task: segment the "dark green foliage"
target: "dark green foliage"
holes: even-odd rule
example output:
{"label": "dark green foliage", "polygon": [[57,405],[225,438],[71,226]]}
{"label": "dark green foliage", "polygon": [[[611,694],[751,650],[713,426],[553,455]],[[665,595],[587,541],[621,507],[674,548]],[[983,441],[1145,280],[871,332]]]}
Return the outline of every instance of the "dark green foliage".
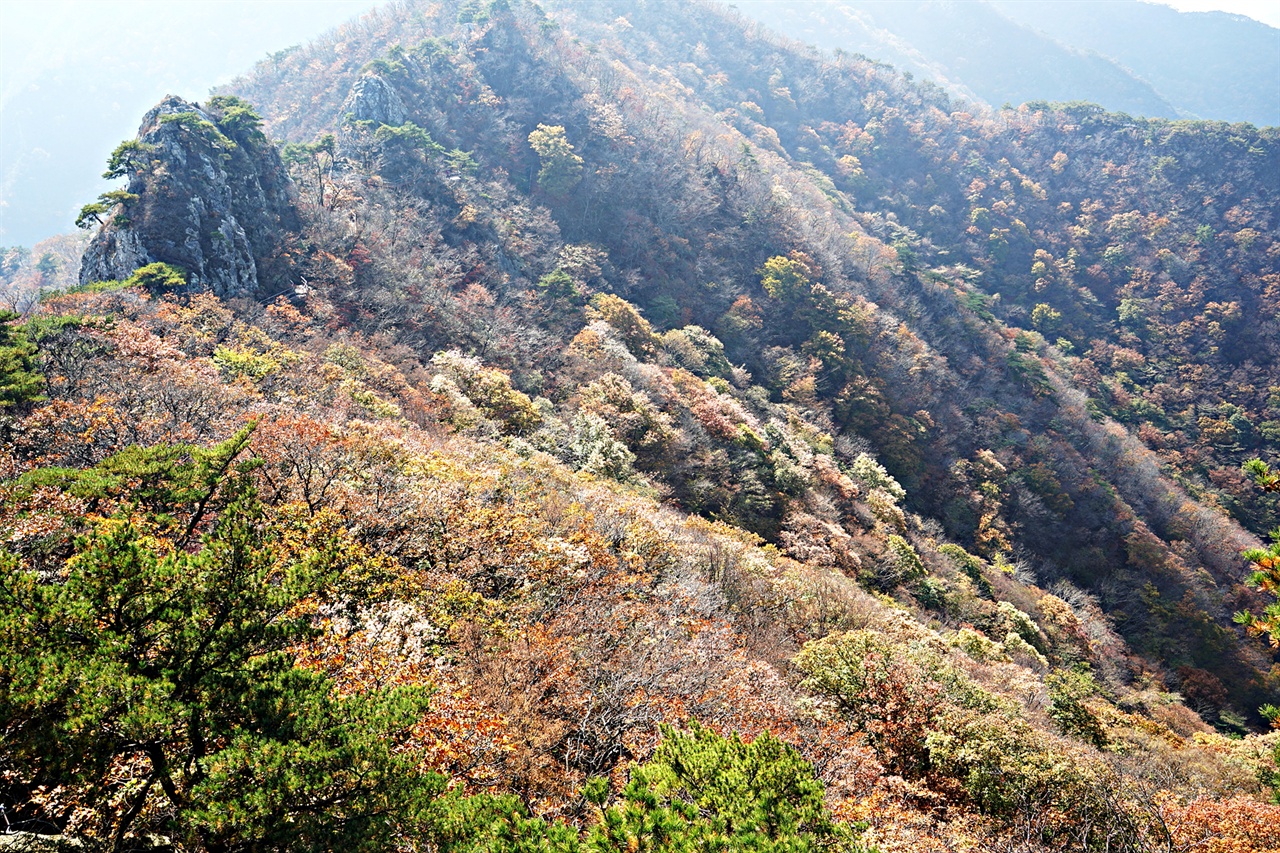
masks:
{"label": "dark green foliage", "polygon": [[146,514],[150,523],[166,536],[175,537],[179,546],[185,544],[211,510],[224,482],[235,468],[235,461],[246,449],[252,429],[250,425],[226,441],[208,448],[179,443],[146,447],[129,447],[89,469],[40,468],[24,475],[19,479],[20,493],[43,486],[51,486],[87,502],[90,510],[106,502],[126,501]]}
{"label": "dark green foliage", "polygon": [[122,142],[114,149],[108,160],[107,169],[103,174],[103,178],[110,179],[124,177],[133,172],[139,171],[147,161],[147,156],[155,151],[155,147],[135,139],[129,139]]}
{"label": "dark green foliage", "polygon": [[[301,602],[327,600],[341,583],[345,564],[338,531],[314,537],[302,549],[281,546],[289,524],[268,517],[246,478],[230,469],[249,438],[248,430],[210,450],[152,448],[128,451],[91,471],[34,478],[48,483],[61,479],[74,493],[124,498],[117,513],[77,540],[57,582],[22,568],[14,555],[0,554],[0,714],[9,761],[32,784],[71,785],[91,792],[89,805],[109,813],[118,846],[153,794],[168,802],[153,830],[209,849],[384,850],[396,821],[409,820],[440,786],[435,776],[422,776],[395,747],[425,710],[426,695],[413,690],[384,690],[338,699],[326,675],[296,667],[288,650],[314,633]],[[220,516],[195,549],[180,547],[212,503],[220,503]],[[119,769],[125,760],[141,767],[123,782]]]}
{"label": "dark green foliage", "polygon": [[57,256],[50,253],[44,253],[36,264],[36,268],[42,275],[46,276],[51,275],[56,272],[61,265],[61,261]]}
{"label": "dark green foliage", "polygon": [[910,587],[911,591],[920,605],[928,610],[943,611],[948,609],[951,604],[946,586],[939,580],[929,577],[917,579]]}
{"label": "dark green foliage", "polygon": [[287,164],[308,167],[313,174],[316,187],[316,203],[323,208],[325,197],[325,182],[326,172],[332,169],[337,147],[336,136],[332,133],[327,133],[319,136],[314,143],[289,143],[283,146],[281,153],[283,161]]}
{"label": "dark green foliage", "polygon": [[[97,201],[83,206],[80,211],[75,221],[76,227],[86,229],[103,222],[103,215],[119,205],[127,212],[130,205],[139,199],[139,195],[121,189],[107,191],[100,194]],[[117,225],[128,225],[128,219],[127,214],[123,212],[114,218]]]}
{"label": "dark green foliage", "polygon": [[947,542],[938,548],[939,552],[949,558],[962,573],[972,581],[979,595],[983,598],[990,600],[994,599],[994,589],[991,583],[984,575],[982,562],[959,546]]}
{"label": "dark green foliage", "polygon": [[74,223],[77,228],[88,229],[103,222],[102,216],[110,209],[107,204],[100,202],[92,202],[83,206],[80,210]]}
{"label": "dark green foliage", "polygon": [[1280,491],[1280,473],[1275,472],[1264,462],[1260,459],[1250,459],[1241,468],[1254,479],[1255,484],[1265,491]]}
{"label": "dark green foliage", "polygon": [[435,142],[427,131],[411,122],[407,122],[399,126],[395,126],[383,124],[377,130],[374,135],[378,141],[404,149],[415,149],[428,154],[442,153],[445,149]]}
{"label": "dark green foliage", "polygon": [[201,135],[213,145],[228,151],[232,150],[236,147],[236,143],[224,133],[218,126],[203,118],[196,112],[181,112],[161,116],[160,121],[161,125],[177,125],[191,132]]}
{"label": "dark green foliage", "polygon": [[181,268],[161,262],[156,262],[144,266],[134,271],[124,283],[125,286],[138,286],[143,288],[153,295],[156,295],[184,287],[187,283],[187,278],[185,273]]}
{"label": "dark green foliage", "polygon": [[89,325],[83,316],[63,314],[33,317],[24,325],[24,330],[28,338],[39,344],[67,329],[77,329]]}
{"label": "dark green foliage", "polygon": [[458,6],[457,19],[459,23],[468,23],[483,24],[489,21],[492,14],[510,11],[506,3],[495,2],[495,0],[466,0]]}
{"label": "dark green foliage", "polygon": [[[1246,550],[1242,555],[1253,565],[1253,571],[1247,579],[1250,585],[1274,596],[1280,593],[1280,527],[1270,532],[1271,542],[1262,547]],[[1280,602],[1270,601],[1259,616],[1245,610],[1236,614],[1235,621],[1255,633],[1267,633],[1273,647],[1280,644]]]}
{"label": "dark green foliage", "polygon": [[1027,332],[1019,332],[1015,339],[1014,348],[1007,353],[1006,364],[1011,374],[1019,379],[1036,395],[1048,395],[1052,390],[1047,375],[1039,359],[1035,340]]}
{"label": "dark green foliage", "polygon": [[108,206],[108,210],[116,205],[121,205],[124,211],[113,219],[117,225],[127,225],[129,221],[127,211],[130,205],[139,199],[139,195],[123,190],[113,190],[102,193],[99,197],[100,201]]}
{"label": "dark green foliage", "polygon": [[632,836],[643,837],[648,827],[667,827],[688,838],[688,848],[721,847],[710,839],[721,839],[728,850],[814,850],[833,845],[840,838],[823,805],[821,785],[814,777],[812,768],[789,746],[766,733],[747,745],[736,736],[725,739],[695,724],[685,733],[664,729],[665,739],[650,763],[634,772],[622,795],[622,802],[606,813],[600,834],[608,843],[595,846],[615,849]]}
{"label": "dark green foliage", "polygon": [[746,744],[736,735],[724,738],[694,722],[686,733],[664,726],[664,740],[649,763],[633,768],[629,781],[613,804],[606,807],[607,786],[603,778],[590,781],[582,793],[585,800],[602,808],[597,822],[581,838],[562,825],[529,818],[526,811],[511,798],[476,798],[450,802],[439,818],[446,849],[486,851],[563,851],[605,853],[622,850],[633,851],[788,853],[841,849],[854,853],[864,848],[852,843],[847,829],[834,823],[823,805],[822,788],[809,765],[791,747],[767,733]]}
{"label": "dark green foliage", "polygon": [[[1253,565],[1253,571],[1248,579],[1249,584],[1274,597],[1280,597],[1280,526],[1270,532],[1271,542],[1263,547],[1246,550],[1242,555]],[[1270,601],[1259,616],[1247,611],[1235,614],[1235,621],[1246,626],[1253,633],[1267,633],[1273,647],[1280,646],[1280,601]],[[1280,476],[1260,459],[1252,459],[1244,464],[1243,469],[1263,491],[1272,492],[1280,491]]]}
{"label": "dark green foliage", "polygon": [[470,152],[460,149],[451,149],[446,154],[446,159],[451,169],[457,172],[469,175],[473,175],[477,173],[479,169],[479,164],[475,159]]}
{"label": "dark green foliage", "polygon": [[320,154],[333,155],[336,149],[336,137],[330,133],[320,137],[313,143],[288,143],[283,147],[282,152],[283,159],[288,163],[304,163]]}
{"label": "dark green foliage", "polygon": [[538,287],[550,296],[558,298],[575,298],[581,295],[577,286],[570,275],[561,268],[557,268],[538,279]]}
{"label": "dark green foliage", "polygon": [[22,407],[43,399],[44,377],[37,371],[35,362],[36,346],[30,342],[24,330],[16,325],[19,315],[9,311],[0,311],[0,408]]}
{"label": "dark green foliage", "polygon": [[1109,742],[1098,716],[1084,704],[1085,700],[1099,692],[1099,686],[1086,669],[1056,671],[1046,676],[1045,681],[1050,697],[1049,715],[1063,733],[1078,737],[1099,748],[1104,748]]}
{"label": "dark green foliage", "polygon": [[[428,174],[427,164],[445,152],[445,148],[436,142],[426,130],[410,121],[398,126],[382,124],[373,134],[373,140],[378,144],[374,149],[382,156],[382,173],[396,180],[417,183]],[[449,155],[451,163],[454,159],[454,152]]]}
{"label": "dark green foliage", "polygon": [[266,138],[261,129],[262,119],[249,103],[237,97],[229,95],[218,95],[209,99],[208,106],[215,114],[218,128],[227,135],[241,141],[256,143],[266,142]]}
{"label": "dark green foliage", "polygon": [[541,168],[538,174],[538,186],[546,192],[554,196],[564,195],[577,186],[583,177],[584,159],[574,152],[574,146],[568,141],[564,127],[559,125],[551,126],[540,124],[528,137],[529,144],[540,157]]}

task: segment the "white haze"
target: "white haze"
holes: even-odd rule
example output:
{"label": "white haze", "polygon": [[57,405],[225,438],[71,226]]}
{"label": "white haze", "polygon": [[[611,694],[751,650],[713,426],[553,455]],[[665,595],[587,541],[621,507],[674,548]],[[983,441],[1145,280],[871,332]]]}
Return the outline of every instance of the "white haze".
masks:
{"label": "white haze", "polygon": [[1144,0],[1144,2],[1153,2],[1159,5],[1171,6],[1181,12],[1201,12],[1218,11],[1245,16],[1280,30],[1280,4],[1274,0]]}
{"label": "white haze", "polygon": [[76,211],[106,187],[97,176],[114,144],[135,134],[142,114],[168,93],[203,100],[210,88],[229,81],[270,53],[305,42],[378,5],[378,0],[223,0],[80,2],[73,0],[0,0],[0,245],[31,244],[52,234],[69,231]]}

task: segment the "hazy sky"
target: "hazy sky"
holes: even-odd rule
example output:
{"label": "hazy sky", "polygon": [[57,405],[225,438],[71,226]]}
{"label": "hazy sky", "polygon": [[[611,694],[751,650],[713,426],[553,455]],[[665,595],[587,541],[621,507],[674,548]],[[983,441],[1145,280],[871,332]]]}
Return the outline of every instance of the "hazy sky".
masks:
{"label": "hazy sky", "polygon": [[[236,75],[269,52],[303,42],[380,3],[374,0],[96,0],[0,0],[0,108],[11,99],[13,93],[47,70],[94,60],[104,66],[133,52],[163,79],[201,87],[203,91]],[[1275,0],[1146,0],[1188,11],[1223,11],[1242,14],[1280,29],[1280,3]]]}
{"label": "hazy sky", "polygon": [[168,93],[201,101],[213,86],[228,82],[271,53],[307,41],[380,4],[373,0],[77,0],[0,0],[0,245],[30,245],[40,238],[70,230],[77,209],[107,187],[98,175],[109,152],[123,138],[134,136],[143,113]]}
{"label": "hazy sky", "polygon": [[43,71],[98,62],[106,69],[111,62],[132,58],[143,61],[163,77],[203,84],[201,92],[244,71],[267,53],[303,42],[379,4],[376,0],[123,0],[0,0],[0,106]]}
{"label": "hazy sky", "polygon": [[[108,0],[0,0],[0,108],[11,99],[13,93],[47,70],[94,60],[107,67],[111,61],[136,52],[162,79],[200,86],[202,92],[232,77],[269,52],[303,42],[380,3],[374,0]],[[1280,3],[1275,0],[1146,0],[1188,11],[1222,11],[1243,14],[1280,29]]]}

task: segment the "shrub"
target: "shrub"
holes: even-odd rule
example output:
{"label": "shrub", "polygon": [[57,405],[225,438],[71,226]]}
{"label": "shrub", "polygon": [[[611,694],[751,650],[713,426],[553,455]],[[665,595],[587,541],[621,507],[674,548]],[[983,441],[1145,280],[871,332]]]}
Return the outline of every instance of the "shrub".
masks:
{"label": "shrub", "polygon": [[990,600],[994,598],[994,589],[991,583],[983,573],[983,565],[982,561],[955,544],[947,543],[938,548],[939,553],[947,556],[960,571],[973,582],[980,597]]}
{"label": "shrub", "polygon": [[973,659],[979,662],[1004,661],[1009,660],[1005,647],[973,629],[965,627],[961,629],[949,639],[949,644],[959,649]]}
{"label": "shrub", "polygon": [[9,311],[0,311],[0,410],[12,407],[25,407],[44,398],[43,393],[45,379],[36,369],[35,357],[37,349],[28,339],[25,331],[16,325],[20,315]]}
{"label": "shrub", "polygon": [[505,433],[526,434],[542,423],[542,414],[528,396],[513,387],[507,374],[495,369],[484,367],[476,357],[463,355],[459,350],[437,352],[430,362],[462,395],[488,418],[498,423]]}
{"label": "shrub", "polygon": [[655,357],[662,340],[655,334],[651,325],[640,313],[637,308],[622,298],[609,294],[597,294],[591,301],[591,306],[595,313],[617,332],[625,346],[638,359],[651,359]]}
{"label": "shrub", "polygon": [[625,481],[633,477],[632,465],[636,457],[625,445],[614,437],[608,423],[597,414],[581,413],[574,418],[569,449],[569,460],[575,469],[600,477],[605,477]]}
{"label": "shrub", "polygon": [[873,582],[881,589],[888,590],[902,584],[922,578],[926,575],[926,570],[920,557],[911,544],[896,534],[891,534],[887,537],[885,551],[875,563]]}
{"label": "shrub", "polygon": [[793,662],[806,675],[805,686],[830,698],[843,715],[867,734],[868,741],[887,765],[900,772],[922,773],[927,767],[928,759],[925,738],[942,698],[940,688],[904,650],[874,632],[861,630],[835,634],[806,644]]}
{"label": "shrub", "polygon": [[1049,690],[1050,702],[1049,715],[1063,733],[1078,737],[1099,748],[1104,748],[1109,742],[1104,729],[1096,714],[1083,702],[1099,692],[1098,684],[1086,670],[1061,670],[1047,675],[1044,681]]}
{"label": "shrub", "polygon": [[612,851],[723,851],[727,853],[809,853],[836,849],[852,853],[867,853],[853,841],[848,827],[834,822],[823,803],[823,788],[811,767],[794,749],[766,732],[748,744],[735,735],[723,737],[693,722],[685,733],[664,725],[664,739],[649,762],[635,767],[615,802],[608,804],[608,780],[592,778],[582,790],[583,800],[599,809],[597,821],[581,837],[567,825],[529,817],[527,809],[512,797],[454,797],[437,809],[442,849],[491,853],[550,850],[568,853],[608,853]]}

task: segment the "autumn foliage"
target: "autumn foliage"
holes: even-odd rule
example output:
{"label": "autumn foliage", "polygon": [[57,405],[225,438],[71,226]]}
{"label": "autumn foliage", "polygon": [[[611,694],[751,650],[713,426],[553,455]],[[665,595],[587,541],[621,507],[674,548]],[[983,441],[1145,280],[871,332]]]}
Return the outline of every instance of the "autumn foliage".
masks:
{"label": "autumn foliage", "polygon": [[[280,234],[271,269],[294,290],[228,301],[147,278],[69,288],[0,323],[0,598],[0,799],[10,819],[105,849],[129,850],[153,834],[179,850],[752,850],[1235,851],[1276,849],[1276,735],[1258,711],[1276,697],[1277,677],[1265,645],[1232,624],[1233,612],[1274,615],[1244,582],[1242,551],[1273,504],[1239,472],[1240,455],[1269,452],[1280,413],[1266,382],[1275,336],[1242,349],[1240,329],[1275,306],[1270,197],[1259,182],[1278,151],[1270,130],[1134,120],[1048,104],[979,117],[865,59],[811,55],[705,4],[595,2],[556,12],[513,2],[389,6],[236,82],[288,148],[300,230]],[[373,75],[397,95],[409,119],[383,125],[343,107],[356,81]]]}

